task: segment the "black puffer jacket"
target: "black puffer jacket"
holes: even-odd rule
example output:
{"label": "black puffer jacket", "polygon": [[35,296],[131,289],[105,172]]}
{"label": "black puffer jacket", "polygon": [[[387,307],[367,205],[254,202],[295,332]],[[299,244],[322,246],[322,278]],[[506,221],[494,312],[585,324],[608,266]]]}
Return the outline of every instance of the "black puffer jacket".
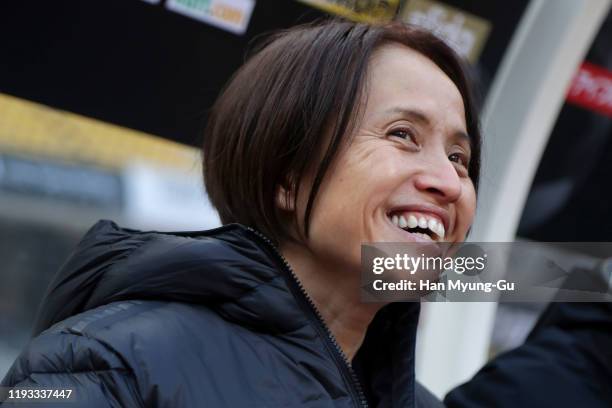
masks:
{"label": "black puffer jacket", "polygon": [[[388,407],[434,407],[442,404],[414,381],[414,347],[419,308],[417,303],[389,304],[377,314],[352,365],[348,364],[287,264],[268,241],[254,231],[235,224],[210,231],[174,234],[125,230],[106,220],[95,225],[57,276],[44,300],[35,337],[12,367],[2,384],[6,386],[52,388],[73,388],[78,402],[70,407],[344,407],[375,406]],[[530,352],[508,357],[446,398],[449,406],[512,406],[538,390],[538,384],[524,384],[519,378],[539,376],[550,382],[550,373],[566,374],[574,369],[549,359],[567,351],[554,345],[556,340],[548,338],[543,347],[532,341]],[[587,402],[607,403],[597,381],[589,390],[577,388],[578,396],[589,393]],[[592,363],[577,350],[573,356],[581,374],[593,373]],[[561,380],[559,394],[571,392],[566,385],[581,383],[570,376]],[[596,361],[599,382],[610,371]],[[543,400],[561,402],[547,406],[565,406],[562,400],[550,395]],[[593,332],[587,334],[601,342],[606,336],[593,336]],[[554,319],[544,326],[555,327]]]}
{"label": "black puffer jacket", "polygon": [[239,225],[231,225],[205,232],[172,234],[144,233],[119,228],[113,223],[104,221],[95,225],[57,276],[45,300],[36,332],[43,333],[33,340],[14,365],[3,383],[21,386],[73,387],[82,407],[133,406],[188,407],[353,407],[365,405],[366,398],[374,405],[415,406],[414,341],[419,304],[402,304],[387,308],[373,325],[360,352],[356,369],[373,374],[359,381],[356,373],[345,361],[337,346],[288,267],[265,238]]}

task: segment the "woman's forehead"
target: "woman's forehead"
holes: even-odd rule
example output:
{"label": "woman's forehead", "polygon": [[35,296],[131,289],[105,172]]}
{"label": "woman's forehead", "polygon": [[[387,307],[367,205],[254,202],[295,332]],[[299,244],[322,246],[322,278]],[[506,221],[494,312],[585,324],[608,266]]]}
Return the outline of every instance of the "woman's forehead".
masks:
{"label": "woman's forehead", "polygon": [[381,47],[374,53],[368,73],[366,108],[366,116],[372,116],[388,115],[404,111],[413,111],[422,113],[432,122],[443,120],[447,122],[452,122],[454,126],[465,128],[465,121],[463,99],[455,84],[435,63],[420,53],[400,44],[388,44]]}

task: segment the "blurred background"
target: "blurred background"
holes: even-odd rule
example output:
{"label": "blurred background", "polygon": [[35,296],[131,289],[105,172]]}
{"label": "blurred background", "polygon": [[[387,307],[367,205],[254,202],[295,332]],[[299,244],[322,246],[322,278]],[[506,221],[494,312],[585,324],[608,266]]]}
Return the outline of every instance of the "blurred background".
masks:
{"label": "blurred background", "polygon": [[[0,379],[25,344],[46,286],[86,230],[100,218],[112,219],[126,227],[163,230],[199,230],[219,225],[218,217],[208,203],[201,180],[198,148],[207,112],[225,82],[241,64],[252,40],[265,33],[331,15],[358,21],[386,21],[394,19],[432,29],[468,60],[478,85],[483,112],[484,162],[477,220],[470,239],[474,241],[612,241],[612,133],[612,20],[609,0],[514,0],[502,2],[467,0],[58,0],[51,2],[1,2],[0,13]],[[419,336],[417,376],[439,396],[471,376],[488,358],[522,343],[545,304],[503,303],[425,304]]]}

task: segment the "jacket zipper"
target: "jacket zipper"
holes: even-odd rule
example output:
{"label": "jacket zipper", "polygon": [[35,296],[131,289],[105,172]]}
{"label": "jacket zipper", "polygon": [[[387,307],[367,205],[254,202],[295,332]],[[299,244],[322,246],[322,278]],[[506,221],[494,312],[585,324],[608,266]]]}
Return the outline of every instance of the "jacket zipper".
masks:
{"label": "jacket zipper", "polygon": [[349,380],[349,388],[357,398],[359,405],[363,408],[367,408],[368,404],[362,387],[357,376],[348,359],[340,347],[335,337],[325,322],[321,314],[312,299],[306,291],[301,282],[287,261],[273,242],[267,237],[258,231],[250,227],[247,227],[248,230],[267,244],[282,262],[285,269],[289,274],[299,289],[304,299],[311,309],[315,316],[318,324],[325,334],[324,337],[334,354],[337,362],[340,361],[340,367],[345,373]]}

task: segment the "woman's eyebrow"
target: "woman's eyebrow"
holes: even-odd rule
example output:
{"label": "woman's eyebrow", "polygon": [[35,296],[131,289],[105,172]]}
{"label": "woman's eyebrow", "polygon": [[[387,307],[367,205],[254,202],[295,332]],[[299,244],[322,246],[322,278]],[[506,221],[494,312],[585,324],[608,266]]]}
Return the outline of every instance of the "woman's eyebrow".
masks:
{"label": "woman's eyebrow", "polygon": [[382,112],[386,115],[400,115],[411,119],[425,126],[431,127],[431,122],[428,116],[423,112],[417,109],[398,106],[392,107]]}
{"label": "woman's eyebrow", "polygon": [[471,137],[466,133],[462,131],[458,131],[454,133],[454,137],[458,139],[460,142],[464,142],[465,143],[469,146],[471,146]]}

